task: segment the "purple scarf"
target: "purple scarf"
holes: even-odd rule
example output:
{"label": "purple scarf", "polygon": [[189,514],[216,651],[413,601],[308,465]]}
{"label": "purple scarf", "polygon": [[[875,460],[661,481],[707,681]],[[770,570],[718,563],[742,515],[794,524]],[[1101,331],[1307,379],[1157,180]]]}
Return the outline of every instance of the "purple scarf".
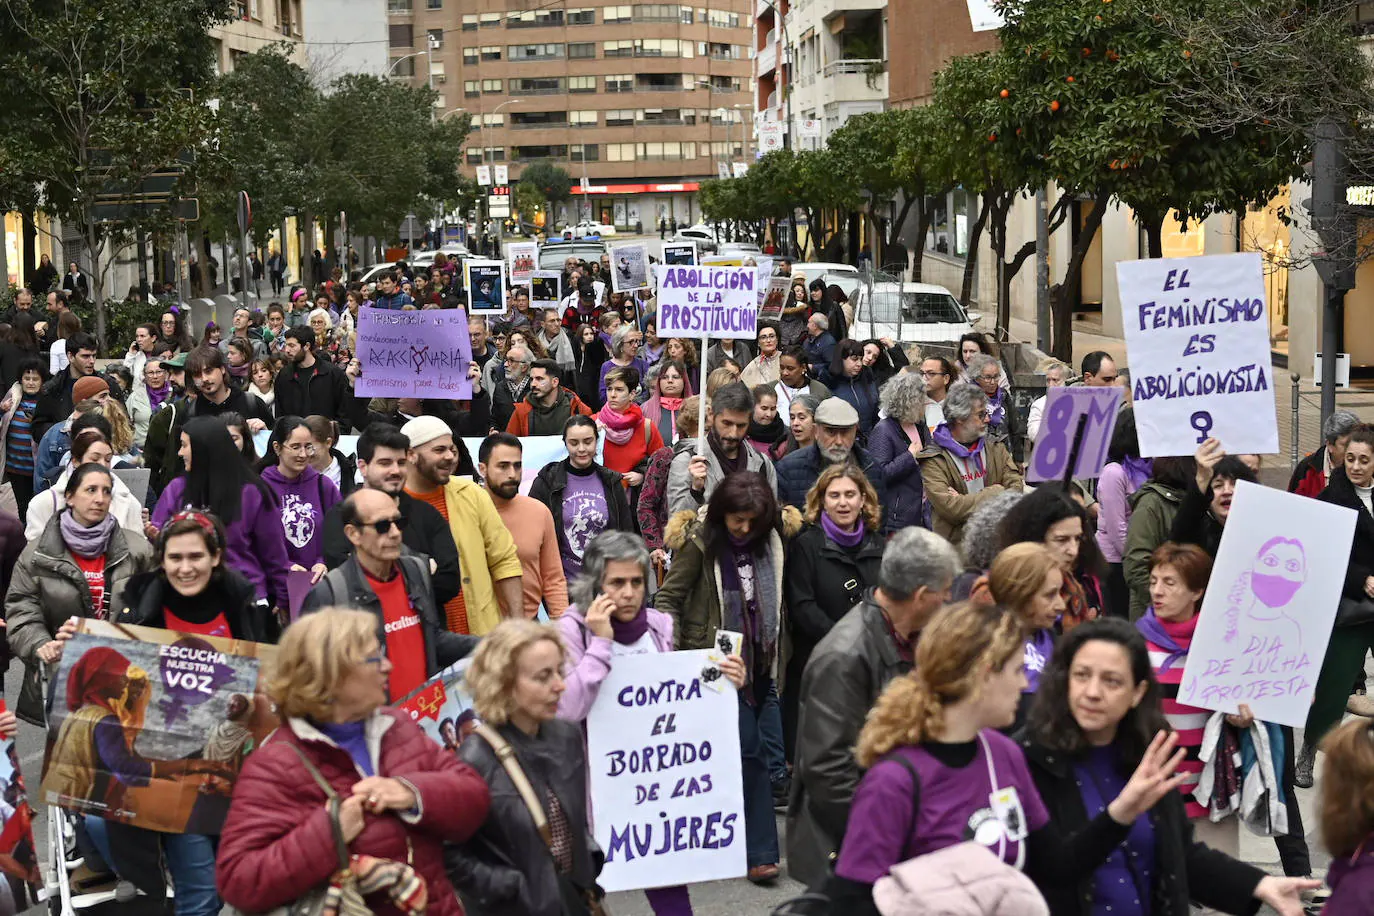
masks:
{"label": "purple scarf", "polygon": [[999,387],[995,395],[989,397],[987,400],[989,412],[989,423],[993,426],[1000,427],[1003,423],[1005,418],[1004,395],[1004,391]]}
{"label": "purple scarf", "polygon": [[1138,490],[1148,480],[1152,473],[1153,465],[1152,459],[1131,456],[1127,456],[1120,462],[1131,491]]}
{"label": "purple scarf", "polygon": [[85,559],[92,559],[106,553],[111,539],[119,524],[113,515],[107,514],[101,522],[89,527],[84,526],[75,519],[70,509],[62,511],[59,517],[60,534],[64,543],[72,553]]}
{"label": "purple scarf", "polygon": [[612,615],[610,620],[613,632],[614,641],[623,645],[630,645],[638,641],[647,633],[649,624],[647,615],[646,606],[642,605],[640,610],[634,618],[626,622],[622,622]]}
{"label": "purple scarf", "polygon": [[972,459],[980,473],[984,470],[983,446],[983,438],[978,439],[972,447],[967,447],[955,440],[949,430],[947,423],[940,423],[932,434],[932,439],[936,444],[957,456],[966,460]]}
{"label": "purple scarf", "polygon": [[171,393],[172,389],[170,380],[160,389],[155,389],[144,383],[149,400],[151,413],[156,414],[163,403],[167,400]]}
{"label": "purple scarf", "polygon": [[1168,653],[1159,668],[1159,673],[1167,672],[1177,662],[1187,656],[1187,650],[1179,645],[1173,637],[1165,629],[1163,624],[1156,615],[1154,609],[1150,606],[1136,624],[1137,629],[1149,641],[1167,650]]}
{"label": "purple scarf", "polygon": [[861,519],[853,532],[846,531],[839,527],[826,513],[822,512],[820,518],[820,526],[828,538],[840,546],[851,548],[858,546],[864,538],[865,530]]}

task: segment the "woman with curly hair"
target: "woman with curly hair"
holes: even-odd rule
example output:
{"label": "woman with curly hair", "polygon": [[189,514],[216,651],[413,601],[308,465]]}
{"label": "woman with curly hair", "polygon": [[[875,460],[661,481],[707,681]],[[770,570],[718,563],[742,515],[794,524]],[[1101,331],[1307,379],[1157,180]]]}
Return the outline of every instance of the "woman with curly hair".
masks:
{"label": "woman with curly hair", "polygon": [[1101,583],[1101,557],[1095,541],[1087,532],[1087,513],[1077,500],[1065,494],[1060,484],[1045,484],[1030,492],[1008,512],[1001,525],[999,542],[1003,549],[1015,543],[1030,542],[1044,545],[1060,564],[1063,575],[1063,593],[1065,605],[1061,626],[1062,632],[1067,632],[1084,621],[1101,616],[1103,605]]}
{"label": "woman with curly hair", "polygon": [[315,336],[317,357],[322,357],[338,365],[347,366],[353,357],[353,348],[350,342],[350,335],[343,327],[334,327],[334,314],[326,308],[316,308],[309,313],[308,323]]}
{"label": "woman with curly hair", "polygon": [[923,378],[919,374],[905,373],[893,377],[881,388],[879,402],[883,417],[869,434],[868,449],[875,468],[882,468],[887,498],[884,515],[883,533],[889,536],[902,528],[912,525],[928,527],[928,509],[925,502],[922,474],[916,457],[930,441],[930,432],[925,423],[926,398]]}

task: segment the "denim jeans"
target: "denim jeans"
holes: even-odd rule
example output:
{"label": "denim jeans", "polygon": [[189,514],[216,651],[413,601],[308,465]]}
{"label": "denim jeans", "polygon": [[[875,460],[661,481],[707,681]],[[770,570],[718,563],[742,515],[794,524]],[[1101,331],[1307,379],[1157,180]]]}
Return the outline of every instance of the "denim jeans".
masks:
{"label": "denim jeans", "polygon": [[761,865],[776,864],[780,861],[779,844],[772,795],[764,733],[770,691],[758,690],[754,694],[763,696],[762,702],[751,706],[746,700],[747,687],[739,692],[739,730],[741,754],[747,864],[751,868]]}
{"label": "denim jeans", "polygon": [[786,782],[789,776],[784,744],[781,706],[775,683],[769,689],[766,701],[760,715],[759,724],[764,753],[771,784],[775,786]]}
{"label": "denim jeans", "polygon": [[[222,906],[215,885],[216,837],[196,834],[174,834],[158,833],[172,880],[176,916],[218,916]],[[88,815],[84,820],[88,834],[103,858],[110,862],[112,858],[109,838],[104,819]]]}

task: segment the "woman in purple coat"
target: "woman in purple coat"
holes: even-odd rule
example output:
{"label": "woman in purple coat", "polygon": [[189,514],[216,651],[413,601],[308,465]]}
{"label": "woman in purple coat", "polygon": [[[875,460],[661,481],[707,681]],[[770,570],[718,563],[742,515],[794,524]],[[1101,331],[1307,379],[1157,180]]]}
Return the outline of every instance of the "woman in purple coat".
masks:
{"label": "woman in purple coat", "polygon": [[929,527],[929,508],[926,504],[921,470],[916,457],[931,439],[925,420],[926,399],[923,378],[917,373],[900,373],[889,380],[880,391],[880,407],[884,416],[869,434],[868,451],[874,467],[882,469],[887,501],[884,507],[882,533],[889,537],[902,528],[913,526]]}
{"label": "woman in purple coat", "polygon": [[[556,623],[566,649],[565,690],[559,702],[558,717],[578,722],[586,719],[616,658],[623,656],[673,652],[673,618],[645,605],[650,572],[649,555],[641,537],[625,532],[607,531],[594,538],[585,550],[581,575],[568,586],[571,603]],[[686,885],[645,889],[656,916],[690,916],[692,909]],[[744,683],[744,662],[736,655],[723,660],[719,668],[738,687]]]}

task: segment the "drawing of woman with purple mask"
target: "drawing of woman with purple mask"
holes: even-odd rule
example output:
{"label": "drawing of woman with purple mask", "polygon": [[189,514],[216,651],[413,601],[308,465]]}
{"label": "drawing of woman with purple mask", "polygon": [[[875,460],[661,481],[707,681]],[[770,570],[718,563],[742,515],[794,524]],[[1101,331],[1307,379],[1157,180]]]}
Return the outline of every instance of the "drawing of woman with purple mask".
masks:
{"label": "drawing of woman with purple mask", "polygon": [[[1242,575],[1231,591],[1228,610],[1227,642],[1234,642],[1243,630],[1245,638],[1240,642],[1244,651],[1254,651],[1253,646],[1263,646],[1266,652],[1279,649],[1284,656],[1299,655],[1302,649],[1301,628],[1287,609],[1307,580],[1308,568],[1304,545],[1298,540],[1275,535],[1260,547],[1250,571]],[[1248,576],[1248,594],[1242,584]]]}

